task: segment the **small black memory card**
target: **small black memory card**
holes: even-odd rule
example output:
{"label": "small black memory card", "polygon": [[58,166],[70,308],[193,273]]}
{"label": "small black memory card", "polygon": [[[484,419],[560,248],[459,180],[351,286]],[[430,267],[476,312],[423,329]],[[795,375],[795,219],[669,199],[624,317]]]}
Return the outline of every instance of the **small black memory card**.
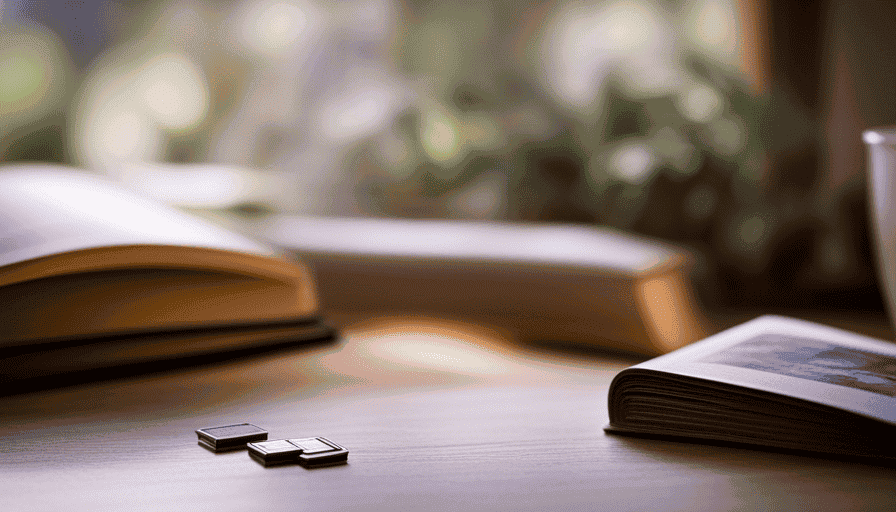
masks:
{"label": "small black memory card", "polygon": [[310,438],[281,440],[251,443],[247,445],[250,456],[258,462],[265,466],[269,466],[290,463],[296,463],[309,468],[347,463],[348,451],[342,447],[325,438],[319,437]]}
{"label": "small black memory card", "polygon": [[267,441],[251,443],[247,444],[248,453],[255,460],[265,466],[269,466],[297,462],[298,457],[302,449],[288,440],[275,440],[271,441]]}
{"label": "small black memory card", "polygon": [[240,424],[205,428],[196,430],[199,444],[204,447],[216,452],[235,450],[243,448],[250,442],[265,441],[268,436],[268,432],[254,425],[247,423]]}
{"label": "small black memory card", "polygon": [[291,443],[301,448],[302,452],[298,457],[298,463],[305,467],[316,467],[343,464],[347,462],[349,452],[344,448],[323,437],[314,437],[316,438],[294,439],[289,440]]}

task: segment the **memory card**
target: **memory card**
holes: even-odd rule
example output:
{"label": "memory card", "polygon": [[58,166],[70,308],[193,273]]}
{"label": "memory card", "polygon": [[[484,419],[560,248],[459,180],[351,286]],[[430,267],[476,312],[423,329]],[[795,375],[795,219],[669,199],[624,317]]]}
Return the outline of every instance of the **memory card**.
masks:
{"label": "memory card", "polygon": [[224,426],[204,428],[196,430],[198,438],[198,443],[202,446],[216,452],[235,450],[244,448],[250,442],[265,441],[268,436],[268,432],[254,425],[247,423]]}
{"label": "memory card", "polygon": [[281,440],[251,443],[247,444],[249,455],[255,460],[265,466],[277,465],[291,463],[296,463],[308,468],[341,464],[347,463],[348,451],[334,442],[322,437]]}
{"label": "memory card", "polygon": [[298,456],[302,453],[302,448],[292,443],[288,440],[275,440],[271,441],[256,442],[247,444],[248,453],[253,459],[265,466],[269,466],[290,463],[298,463]]}
{"label": "memory card", "polygon": [[348,455],[349,451],[337,444],[323,437],[312,437],[314,438],[292,439],[289,441],[296,446],[300,447],[302,451],[298,456],[298,463],[307,468],[343,464],[347,462]]}

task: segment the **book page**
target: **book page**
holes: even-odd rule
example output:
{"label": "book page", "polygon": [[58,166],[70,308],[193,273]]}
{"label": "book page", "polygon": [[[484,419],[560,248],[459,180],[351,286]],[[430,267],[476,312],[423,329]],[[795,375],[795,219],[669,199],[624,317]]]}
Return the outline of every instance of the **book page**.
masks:
{"label": "book page", "polygon": [[458,221],[454,220],[358,218],[318,218],[295,216],[282,216],[260,226],[259,234],[276,245],[302,253],[333,253],[375,257],[492,261],[501,261],[610,270],[626,274],[639,274],[672,263],[680,263],[684,257],[683,252],[665,244],[612,229],[589,226]]}
{"label": "book page", "polygon": [[131,245],[165,245],[202,247],[273,256],[272,250],[258,243],[169,207],[149,201],[102,177],[59,166],[37,164],[0,167],[0,266],[55,254],[97,247]]}
{"label": "book page", "polygon": [[765,316],[720,333],[690,346],[633,367],[710,380],[788,396],[838,408],[896,424],[896,344],[809,322],[783,317]]}

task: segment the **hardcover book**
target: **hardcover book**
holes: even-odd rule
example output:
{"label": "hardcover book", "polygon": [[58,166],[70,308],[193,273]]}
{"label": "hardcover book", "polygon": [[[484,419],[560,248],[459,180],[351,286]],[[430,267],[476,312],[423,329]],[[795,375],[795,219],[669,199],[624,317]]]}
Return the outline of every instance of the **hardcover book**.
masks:
{"label": "hardcover book", "polygon": [[281,215],[257,224],[253,232],[306,261],[315,270],[322,304],[329,313],[353,312],[368,315],[419,315],[465,321],[496,328],[519,340],[607,348],[648,355],[667,353],[704,337],[708,329],[692,288],[690,271],[693,260],[688,252],[672,245],[601,226],[422,219],[322,218]]}

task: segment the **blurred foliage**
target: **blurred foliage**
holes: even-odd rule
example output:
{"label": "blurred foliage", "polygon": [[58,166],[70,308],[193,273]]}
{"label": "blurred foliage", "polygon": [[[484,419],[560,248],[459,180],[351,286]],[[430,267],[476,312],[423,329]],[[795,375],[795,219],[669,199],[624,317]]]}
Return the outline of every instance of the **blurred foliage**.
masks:
{"label": "blurred foliage", "polygon": [[102,32],[89,42],[80,35],[61,39],[44,25],[64,33],[78,33],[55,13],[33,13],[13,23],[8,12],[1,13],[0,54],[0,101],[0,159],[56,161],[83,165],[124,178],[135,162],[210,163],[241,166],[256,172],[258,183],[274,183],[271,195],[248,196],[236,209],[249,212],[289,209],[308,213],[598,223],[681,243],[699,255],[697,271],[704,300],[708,305],[878,307],[861,189],[845,190],[832,201],[819,195],[816,127],[806,111],[779,90],[757,96],[738,73],[724,24],[733,2],[722,0],[510,1],[427,1],[353,0],[334,3],[312,0],[211,2],[207,1],[128,3],[98,0],[87,2]]}

